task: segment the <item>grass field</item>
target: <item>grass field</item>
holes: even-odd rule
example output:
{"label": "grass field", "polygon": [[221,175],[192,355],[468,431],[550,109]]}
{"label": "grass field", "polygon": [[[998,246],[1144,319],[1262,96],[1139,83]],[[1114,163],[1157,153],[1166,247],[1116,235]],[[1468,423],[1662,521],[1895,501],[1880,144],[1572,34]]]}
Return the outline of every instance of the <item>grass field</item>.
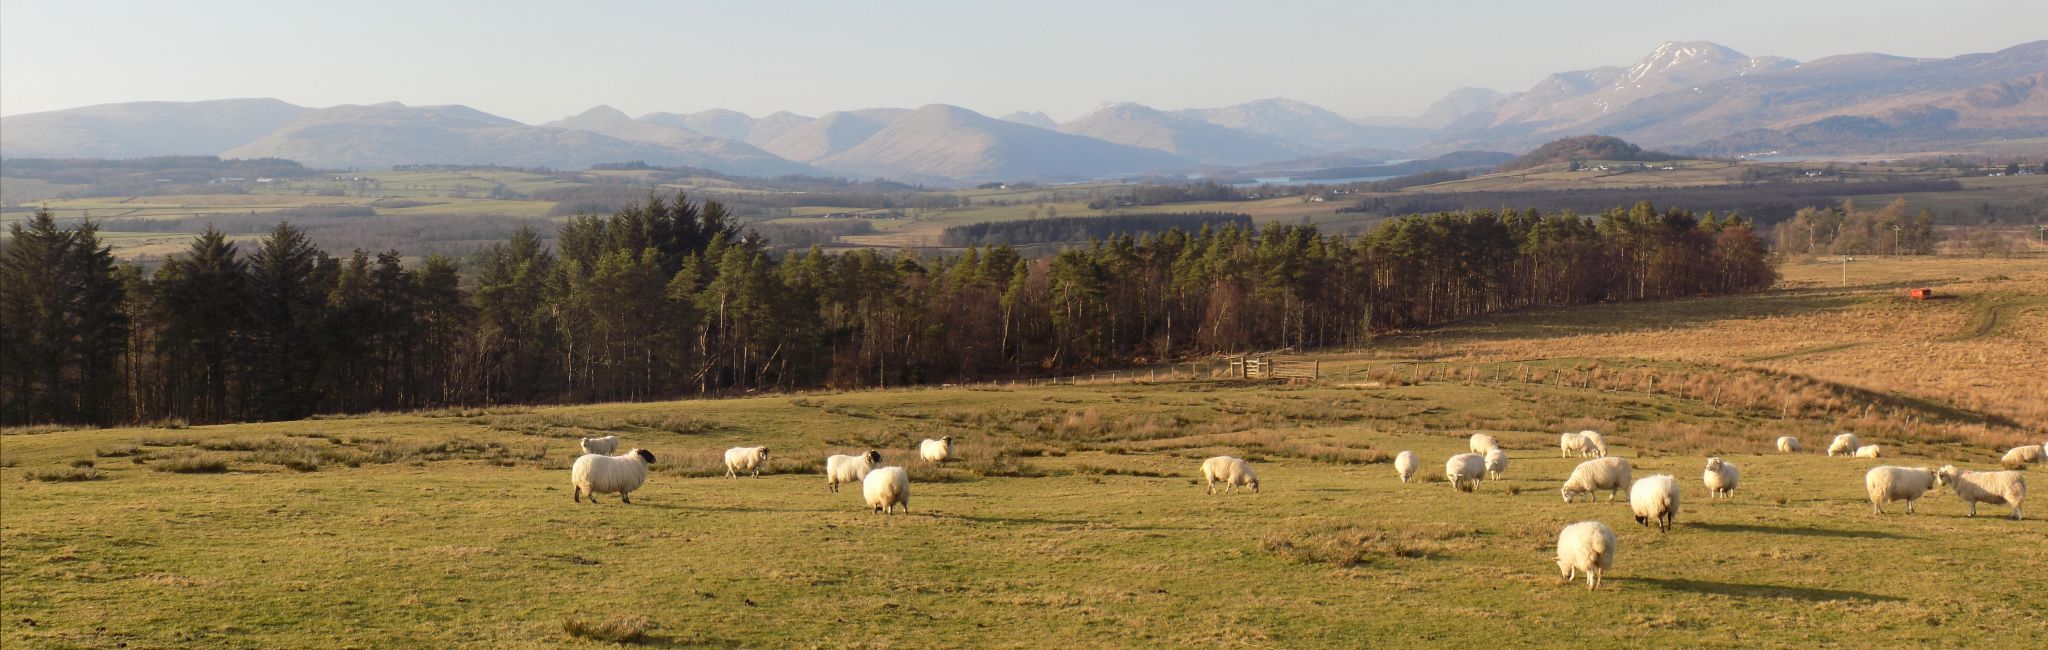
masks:
{"label": "grass field", "polygon": [[[1974,520],[1946,489],[1929,495],[1914,514],[1871,515],[1860,477],[1875,461],[1770,453],[1770,438],[1796,433],[1814,450],[1835,430],[1854,429],[1897,456],[1881,463],[1989,468],[2006,443],[2043,438],[2043,421],[2004,384],[2048,377],[2048,261],[1884,260],[1845,289],[1821,287],[1832,268],[1787,268],[1788,288],[1768,295],[1530,312],[1386,339],[1373,349],[1324,356],[1331,380],[1297,387],[1220,380],[922,389],[543,408],[509,407],[171,429],[17,430],[0,437],[0,640],[9,647],[600,647],[608,633],[660,647],[1357,647],[1361,646],[1672,647],[1894,646],[2035,647],[2048,629],[2039,569],[2048,565],[2048,524],[1989,506]],[[1665,534],[1635,526],[1624,503],[1562,504],[1555,489],[1577,460],[1557,458],[1556,431],[1602,429],[1642,475],[1673,473],[1685,491],[1678,527]],[[656,474],[631,505],[563,502],[576,437],[609,433],[657,453]],[[873,448],[912,471],[912,515],[866,513],[855,489],[830,495],[817,472],[823,455]],[[1602,592],[1560,583],[1553,562],[1557,529],[1587,518],[1606,522],[1620,533],[1619,559]],[[1512,458],[1506,478],[1461,495],[1440,482],[1442,462],[1478,430],[1499,435]],[[1203,495],[1199,459],[1224,452],[1248,457],[1262,480],[1261,494]],[[740,443],[770,446],[774,459],[762,478],[724,479],[717,453]],[[1736,498],[1709,502],[1698,480],[1704,456],[1718,454],[1743,467]],[[914,459],[917,439],[953,435],[959,458],[937,468]],[[1422,456],[1426,481],[1401,485],[1387,460],[1404,448]],[[1917,282],[1958,295],[1950,301],[1899,303],[1894,287]],[[29,479],[30,474],[95,477],[71,483]],[[1729,386],[1727,394],[1692,393],[1702,383]],[[2011,371],[1970,367],[1978,354]]]}

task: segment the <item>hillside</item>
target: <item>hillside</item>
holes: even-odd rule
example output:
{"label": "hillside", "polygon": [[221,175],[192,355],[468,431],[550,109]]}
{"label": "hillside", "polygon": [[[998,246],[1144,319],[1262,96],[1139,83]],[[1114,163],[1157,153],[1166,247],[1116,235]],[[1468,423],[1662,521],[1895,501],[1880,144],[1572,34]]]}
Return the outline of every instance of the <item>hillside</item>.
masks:
{"label": "hillside", "polygon": [[1546,143],[1530,152],[1500,164],[1496,171],[1514,171],[1548,164],[1592,160],[1635,161],[1645,162],[1671,160],[1677,157],[1670,154],[1644,150],[1638,146],[1611,136],[1587,135],[1560,139]]}
{"label": "hillside", "polygon": [[971,180],[1012,180],[1032,178],[1082,178],[1117,175],[1189,165],[1191,160],[1170,154],[998,120],[954,106],[928,105],[902,117],[851,149],[816,161],[817,166],[849,173],[875,175],[904,180],[939,178]]}
{"label": "hillside", "polygon": [[175,155],[213,155],[252,141],[295,120],[313,110],[274,99],[227,99],[196,102],[138,102],[102,105],[0,118],[0,156],[15,158],[132,158]]}
{"label": "hillside", "polygon": [[687,165],[704,160],[663,145],[631,142],[586,131],[529,126],[462,106],[409,107],[395,102],[368,106],[341,106],[313,111],[255,141],[229,149],[221,155],[230,158],[284,157],[317,168],[375,168],[412,164],[483,164],[580,168],[599,163],[641,160],[653,164]]}
{"label": "hillside", "polygon": [[909,109],[880,108],[851,111],[837,111],[826,114],[782,133],[765,144],[763,148],[787,159],[806,162],[815,161],[850,149],[865,141],[894,121],[910,113]]}
{"label": "hillside", "polygon": [[1370,148],[1400,149],[1426,141],[1428,133],[1425,129],[1393,126],[1368,126],[1347,119],[1331,111],[1303,102],[1281,98],[1268,98],[1223,108],[1182,110],[1177,113],[1237,131],[1253,133],[1276,138],[1302,148],[1324,151]]}
{"label": "hillside", "polygon": [[815,174],[818,170],[782,158],[742,142],[706,136],[686,129],[632,118],[610,106],[598,106],[578,115],[542,125],[550,128],[587,131],[629,142],[661,146],[674,152],[667,160],[680,161],[654,164],[678,164],[745,176],[773,176],[787,174]]}
{"label": "hillside", "polygon": [[1107,105],[1060,125],[1059,131],[1114,143],[1162,151],[1206,163],[1223,164],[1247,164],[1297,158],[1309,152],[1308,148],[1292,144],[1278,138],[1217,125],[1194,117],[1169,113],[1137,104],[1125,102]]}

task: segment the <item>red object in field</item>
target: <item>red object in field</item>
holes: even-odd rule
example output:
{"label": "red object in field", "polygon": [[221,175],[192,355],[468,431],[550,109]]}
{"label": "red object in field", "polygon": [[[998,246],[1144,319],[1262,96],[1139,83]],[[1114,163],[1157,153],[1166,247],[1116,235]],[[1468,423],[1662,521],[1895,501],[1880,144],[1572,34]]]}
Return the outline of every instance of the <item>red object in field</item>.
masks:
{"label": "red object in field", "polygon": [[1926,300],[1933,297],[1933,291],[1929,288],[1915,288],[1909,290],[1908,294],[1910,298],[1920,300]]}

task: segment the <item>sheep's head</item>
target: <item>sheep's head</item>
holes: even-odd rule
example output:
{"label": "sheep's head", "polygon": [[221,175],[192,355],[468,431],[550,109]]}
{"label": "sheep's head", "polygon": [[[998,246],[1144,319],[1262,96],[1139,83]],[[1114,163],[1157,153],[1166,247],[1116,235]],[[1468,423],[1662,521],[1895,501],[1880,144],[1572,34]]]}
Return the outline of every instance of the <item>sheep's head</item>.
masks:
{"label": "sheep's head", "polygon": [[1645,516],[1641,515],[1636,515],[1635,520],[1641,525],[1645,527],[1649,526],[1649,518]]}
{"label": "sheep's head", "polygon": [[1719,457],[1715,457],[1707,459],[1705,469],[1708,471],[1719,471],[1722,465],[1722,461]]}
{"label": "sheep's head", "polygon": [[880,463],[882,460],[881,454],[875,450],[870,450],[863,455],[868,459],[870,463]]}
{"label": "sheep's head", "polygon": [[1258,479],[1255,477],[1250,477],[1248,483],[1248,485],[1254,494],[1258,494],[1260,484]]}
{"label": "sheep's head", "polygon": [[1958,469],[1951,465],[1942,467],[1934,472],[1935,481],[1937,486],[1946,486],[1954,481],[1959,474]]}
{"label": "sheep's head", "polygon": [[940,442],[946,445],[951,446],[951,440],[950,436],[940,438]]}
{"label": "sheep's head", "polygon": [[638,455],[644,462],[650,465],[656,463],[656,456],[649,451],[640,449],[637,449],[633,452]]}
{"label": "sheep's head", "polygon": [[766,447],[759,447],[759,452],[762,457],[765,458],[769,456],[769,449]]}
{"label": "sheep's head", "polygon": [[1571,487],[1566,487],[1559,490],[1565,503],[1573,503],[1576,496],[1582,493],[1582,492]]}

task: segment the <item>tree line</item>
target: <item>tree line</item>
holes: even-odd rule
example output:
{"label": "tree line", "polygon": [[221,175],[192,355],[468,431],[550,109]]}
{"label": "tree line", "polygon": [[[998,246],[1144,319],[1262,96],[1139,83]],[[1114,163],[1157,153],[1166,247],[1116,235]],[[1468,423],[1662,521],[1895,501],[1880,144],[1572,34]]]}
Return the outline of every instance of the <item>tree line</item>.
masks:
{"label": "tree line", "polygon": [[1119,234],[1153,235],[1177,228],[1190,231],[1206,227],[1249,227],[1252,221],[1247,214],[1221,212],[1195,212],[1191,213],[1151,213],[1117,214],[1092,217],[1058,217],[1037,219],[985,222],[946,227],[941,236],[942,245],[951,247],[1080,242],[1109,238]]}
{"label": "tree line", "polygon": [[1801,208],[1791,219],[1778,225],[1775,231],[1777,250],[1785,254],[1888,255],[1932,255],[1942,237],[1934,228],[1935,219],[1930,210],[1922,209],[1915,215],[1908,215],[1906,201],[1899,197],[1877,211],[1858,210],[1853,200],[1846,200],[1839,206]]}
{"label": "tree line", "polygon": [[1000,378],[1133,365],[1216,353],[1366,344],[1375,334],[1526,307],[1749,292],[1774,282],[1764,245],[1747,221],[1642,205],[1598,214],[1471,211],[1395,219],[1362,237],[1326,236],[1307,224],[1225,225],[1139,236],[1121,234],[1032,259],[1003,244],[936,258],[864,250],[830,255],[814,248],[778,256],[715,202],[654,197],[607,215],[569,219],[553,247],[527,226],[464,265],[438,255],[408,266],[397,252],[331,256],[286,222],[254,242],[236,242],[211,228],[153,272],[115,260],[90,221],[64,229],[46,211],[12,227],[13,239],[0,254],[0,421],[120,423],[180,417],[192,422],[291,419],[313,414],[466,405],[640,400],[818,386],[844,388]]}

